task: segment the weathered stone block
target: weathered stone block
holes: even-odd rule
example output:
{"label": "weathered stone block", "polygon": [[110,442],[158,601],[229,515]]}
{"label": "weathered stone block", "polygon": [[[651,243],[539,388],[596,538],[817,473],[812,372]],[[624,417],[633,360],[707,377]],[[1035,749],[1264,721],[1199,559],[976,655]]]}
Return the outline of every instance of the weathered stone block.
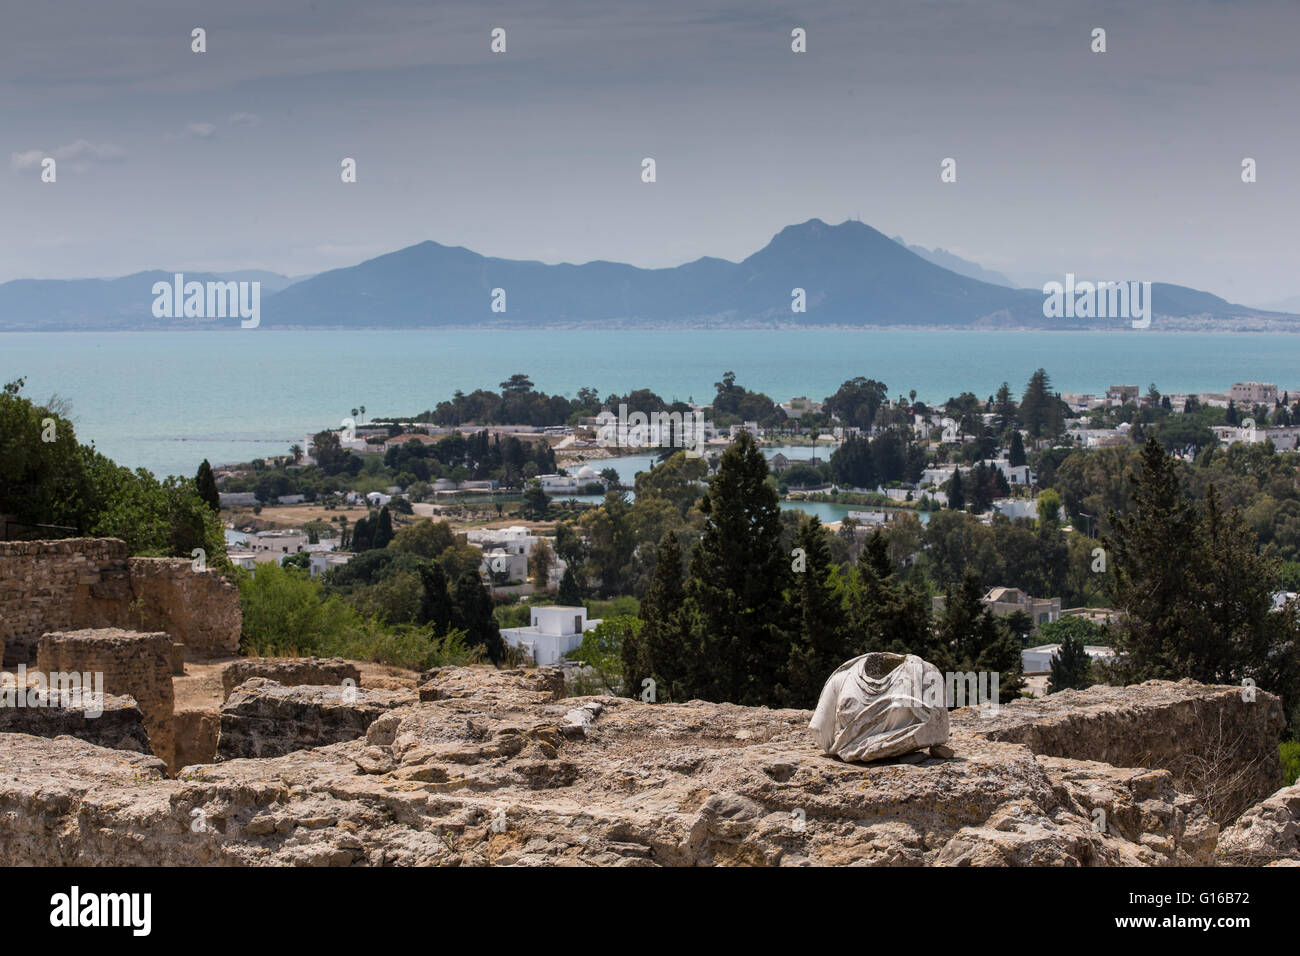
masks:
{"label": "weathered stone block", "polygon": [[70,736],[103,747],[145,754],[151,753],[150,743],[143,716],[135,700],[127,696],[104,695],[101,713],[95,713],[99,708],[98,703],[88,708],[84,702],[65,703],[55,694],[47,694],[41,698],[42,706],[23,706],[6,706],[0,702],[0,733],[18,733],[46,737]]}
{"label": "weathered stone block", "polygon": [[294,751],[354,740],[362,736],[376,719],[393,708],[416,702],[416,695],[409,691],[379,691],[336,686],[288,686],[263,678],[251,678],[236,688],[222,708],[217,753],[219,761],[251,757],[277,757]]}
{"label": "weathered stone block", "polygon": [[135,699],[143,716],[153,754],[170,763],[174,753],[172,718],[174,699],[171,666],[171,637],[164,633],[145,633],[108,628],[46,633],[39,643],[37,669],[47,675],[58,672],[77,672],[102,673],[104,690],[109,694],[128,695]]}
{"label": "weathered stone block", "polygon": [[220,728],[220,714],[214,711],[192,710],[180,710],[174,714],[175,754],[173,765],[177,771],[186,766],[215,763],[217,744]]}
{"label": "weathered stone block", "polygon": [[1092,760],[1117,766],[1162,768],[1171,772],[1178,788],[1205,796],[1214,819],[1221,823],[1235,818],[1247,807],[1276,790],[1282,781],[1277,741],[1286,723],[1279,697],[1259,690],[1246,695],[1241,687],[1204,685],[1186,679],[1178,682],[1152,681],[1125,687],[1095,686],[1083,691],[1064,691],[1036,699],[1021,699],[1001,706],[993,717],[979,717],[970,707],[952,711],[952,723],[993,740],[1023,744],[1037,754]]}
{"label": "weathered stone block", "polygon": [[344,680],[351,680],[353,687],[360,687],[360,672],[355,663],[341,658],[244,658],[229,664],[222,673],[223,699],[228,699],[235,688],[252,678],[266,678],[287,686],[306,685],[326,686],[331,685],[342,685]]}

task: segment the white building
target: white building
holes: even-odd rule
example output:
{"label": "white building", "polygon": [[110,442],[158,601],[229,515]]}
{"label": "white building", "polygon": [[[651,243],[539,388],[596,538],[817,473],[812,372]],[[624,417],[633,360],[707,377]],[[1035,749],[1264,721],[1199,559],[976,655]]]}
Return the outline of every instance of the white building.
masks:
{"label": "white building", "polygon": [[227,551],[227,557],[230,562],[235,565],[249,571],[254,571],[258,559],[256,554],[250,551]]}
{"label": "white building", "polygon": [[[1022,669],[1025,674],[1038,674],[1050,672],[1051,661],[1059,654],[1062,644],[1056,643],[1029,648],[1022,651]],[[1109,646],[1091,645],[1085,645],[1085,651],[1094,662],[1101,660],[1108,660],[1114,657],[1114,651]]]}
{"label": "white building", "polygon": [[477,546],[484,550],[503,550],[509,553],[530,556],[539,539],[527,526],[511,526],[506,528],[484,528],[472,529],[466,532],[467,543]]}
{"label": "white building", "polygon": [[847,513],[847,517],[856,520],[861,526],[872,527],[877,527],[885,525],[889,519],[888,513],[884,511],[862,511],[852,510]]}
{"label": "white building", "polygon": [[285,555],[291,555],[304,550],[308,544],[308,535],[299,529],[278,531],[264,531],[256,533],[249,541],[250,550],[256,553],[259,561],[269,560],[272,556],[278,559]]}
{"label": "white building", "polygon": [[992,506],[994,511],[1011,519],[1023,518],[1038,519],[1037,499],[1023,498],[999,498],[994,500]]}
{"label": "white building", "polygon": [[479,568],[482,573],[499,576],[503,576],[505,581],[525,581],[528,577],[528,558],[520,553],[513,553],[501,548],[494,548],[490,550],[486,548]]}
{"label": "white building", "polygon": [[531,625],[526,627],[501,629],[501,635],[507,645],[523,648],[537,666],[553,666],[566,654],[579,646],[585,632],[593,629],[602,622],[598,619],[588,619],[586,607],[562,606],[538,606],[531,609]]}
{"label": "white building", "polygon": [[1232,385],[1230,392],[1230,397],[1237,406],[1243,403],[1252,404],[1273,404],[1279,399],[1279,393],[1276,384],[1250,381],[1243,383],[1239,382]]}
{"label": "white building", "polygon": [[579,488],[579,478],[576,476],[553,474],[537,476],[542,490],[548,493],[576,493]]}
{"label": "white building", "polygon": [[349,552],[314,552],[309,555],[309,574],[313,579],[329,570],[347,564],[355,555]]}

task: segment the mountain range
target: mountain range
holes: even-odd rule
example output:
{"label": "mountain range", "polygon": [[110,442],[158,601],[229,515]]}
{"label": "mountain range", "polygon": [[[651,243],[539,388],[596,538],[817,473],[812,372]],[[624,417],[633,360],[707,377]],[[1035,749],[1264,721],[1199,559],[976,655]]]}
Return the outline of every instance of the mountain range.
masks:
{"label": "mountain range", "polygon": [[[268,272],[185,273],[186,281],[261,281],[261,328],[599,327],[682,327],[691,328],[800,326],[994,328],[1126,328],[1127,320],[1045,318],[1042,291],[1012,288],[1005,277],[939,249],[908,246],[856,220],[833,226],[814,219],[782,229],[761,249],[738,263],[708,256],[673,268],[647,269],[603,260],[576,265],[486,257],[470,250],[427,241],[344,268],[295,279]],[[0,285],[0,330],[101,330],[185,327],[238,328],[240,323],[227,319],[156,319],[152,313],[152,284],[172,281],[173,272],[154,270],[114,279],[14,280]],[[1300,331],[1300,316],[1250,308],[1189,287],[1152,283],[1154,329]],[[804,289],[806,312],[792,311],[794,289]]]}

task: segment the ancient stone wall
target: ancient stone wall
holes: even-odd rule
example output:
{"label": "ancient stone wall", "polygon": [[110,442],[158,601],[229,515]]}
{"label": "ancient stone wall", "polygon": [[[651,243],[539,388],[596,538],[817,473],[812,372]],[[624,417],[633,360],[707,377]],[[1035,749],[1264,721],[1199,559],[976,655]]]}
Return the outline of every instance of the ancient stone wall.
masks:
{"label": "ancient stone wall", "polygon": [[34,662],[36,646],[41,634],[52,631],[112,625],[129,605],[131,597],[126,545],[121,540],[78,538],[54,541],[0,542],[0,643],[5,644],[5,666]]}
{"label": "ancient stone wall", "polygon": [[1230,686],[1209,686],[1185,680],[1179,682],[1153,681],[1126,687],[1095,686],[1084,691],[1067,690],[1038,699],[1021,699],[1002,706],[994,717],[979,717],[970,707],[952,711],[953,723],[997,741],[1023,744],[1036,754],[1097,761],[1116,766],[1161,768],[1170,772],[1177,787],[1200,796],[1218,823],[1234,820],[1243,810],[1275,791],[1283,782],[1277,742],[1286,723],[1279,697],[1263,691]]}
{"label": "ancient stone wall", "polygon": [[227,699],[240,684],[253,677],[266,678],[287,686],[310,685],[319,686],[342,685],[345,680],[351,680],[353,688],[360,687],[360,672],[355,663],[339,658],[309,658],[242,658],[228,665],[222,672],[223,700]]}
{"label": "ancient stone wall", "polygon": [[37,670],[45,674],[68,672],[102,674],[105,693],[134,697],[141,711],[154,755],[169,763],[174,757],[173,713],[174,697],[170,659],[172,640],[166,633],[145,633],[109,628],[47,633],[41,637],[38,652]]}
{"label": "ancient stone wall", "polygon": [[43,632],[112,626],[169,633],[175,641],[185,644],[191,659],[236,654],[242,622],[237,589],[215,571],[195,572],[187,559],[128,558],[125,542],[115,539],[77,538],[51,541],[0,542],[0,638],[6,667],[34,661],[37,643]]}
{"label": "ancient stone wall", "polygon": [[233,655],[238,652],[242,621],[237,588],[215,571],[194,572],[191,560],[180,558],[131,558],[128,563],[135,624],[142,630],[161,630],[186,647],[187,659],[200,659]]}

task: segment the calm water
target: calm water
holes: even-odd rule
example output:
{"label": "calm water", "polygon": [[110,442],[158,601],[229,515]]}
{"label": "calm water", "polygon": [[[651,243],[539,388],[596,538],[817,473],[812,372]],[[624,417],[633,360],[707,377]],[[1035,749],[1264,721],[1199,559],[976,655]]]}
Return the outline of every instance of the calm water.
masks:
{"label": "calm water", "polygon": [[724,371],[734,370],[739,383],[783,401],[793,396],[826,397],[847,379],[860,375],[885,381],[894,396],[915,389],[920,400],[940,401],[967,389],[985,397],[1007,379],[1018,394],[1034,369],[1045,366],[1060,391],[1097,392],[1112,384],[1157,384],[1164,392],[1226,391],[1235,380],[1262,380],[1290,389],[1300,384],[1300,335],[1027,332],[861,331],[822,330],[650,332],[589,330],[482,333],[467,331],[258,331],[238,332],[0,333],[0,383],[24,376],[27,395],[43,402],[55,394],[68,401],[78,435],[125,466],[192,475],[202,459],[223,463],[282,453],[310,432],[337,425],[361,404],[369,415],[417,414],[461,389],[495,388],[511,374],[525,371],[539,389],[571,395],[586,385],[607,393],[645,386],[670,399],[708,400]]}

